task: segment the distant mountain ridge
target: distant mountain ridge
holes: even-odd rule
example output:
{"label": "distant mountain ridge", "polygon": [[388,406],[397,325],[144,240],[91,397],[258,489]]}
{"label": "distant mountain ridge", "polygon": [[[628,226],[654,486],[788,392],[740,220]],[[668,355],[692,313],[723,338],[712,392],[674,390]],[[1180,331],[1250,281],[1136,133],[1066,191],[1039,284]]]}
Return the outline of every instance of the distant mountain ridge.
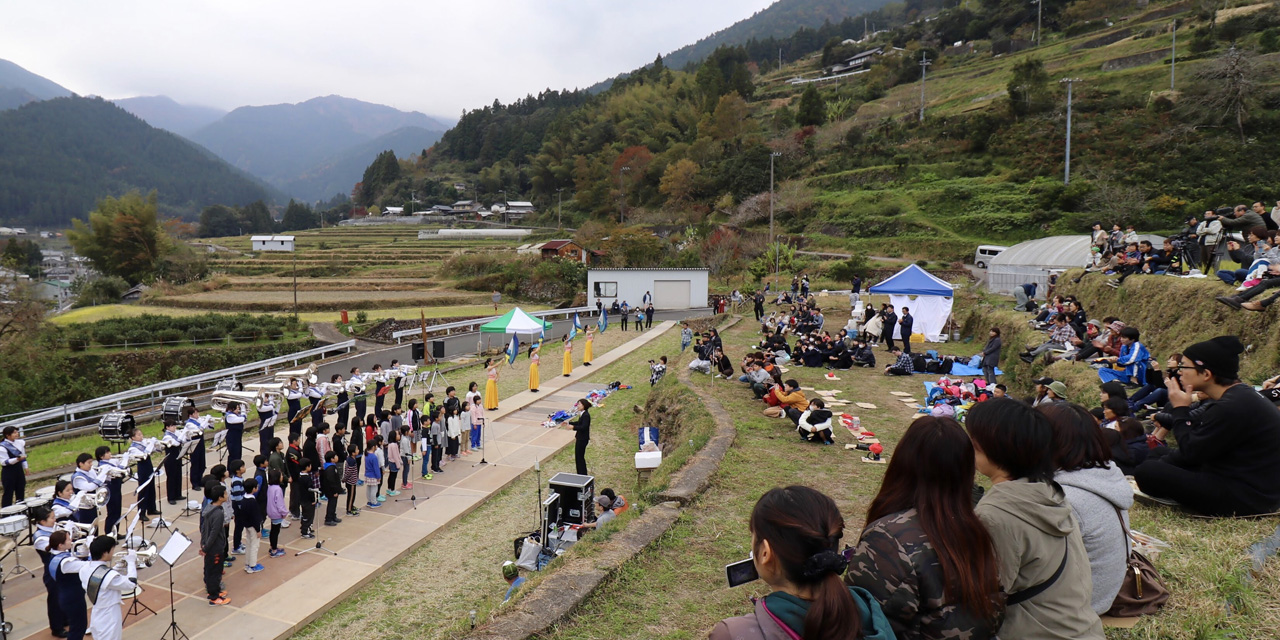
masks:
{"label": "distant mountain ridge", "polygon": [[817,28],[825,22],[838,22],[848,17],[876,10],[888,4],[890,0],[779,0],[773,4],[750,17],[663,56],[664,64],[670,68],[682,69],[687,64],[700,62],[719,46],[743,44],[754,38],[785,37],[790,36],[801,28]]}
{"label": "distant mountain ridge", "polygon": [[443,136],[441,131],[424,129],[420,127],[403,127],[368,142],[356,145],[331,158],[322,161],[300,176],[283,184],[281,190],[311,200],[323,199],[338,193],[349,193],[356,182],[360,180],[366,167],[372,163],[381,152],[391,150],[399,157],[403,158],[415,153],[419,153],[435,144]]}
{"label": "distant mountain ridge", "polygon": [[[231,164],[303,199],[312,200],[331,197],[335,192],[312,191],[322,183],[335,184],[328,178],[313,179],[329,167],[346,166],[347,153],[365,156],[364,145],[398,130],[412,131],[413,145],[424,138],[416,130],[441,133],[448,127],[422,113],[401,111],[391,107],[333,95],[296,103],[237,108],[216,121],[194,132],[190,137]],[[333,177],[345,186],[338,190],[347,193],[360,178],[367,162],[349,175]],[[394,141],[388,141],[387,149],[394,145]]]}
{"label": "distant mountain ridge", "polygon": [[72,97],[36,101],[21,107],[0,112],[0,220],[32,226],[58,227],[68,224],[71,218],[84,218],[100,197],[119,196],[133,189],[157,192],[163,213],[193,219],[203,207],[214,204],[240,205],[259,200],[271,200],[276,197],[268,188],[184,138],[154,127],[104,99]]}
{"label": "distant mountain ridge", "polygon": [[0,111],[14,108],[30,102],[74,95],[71,91],[52,81],[31,72],[11,61],[0,59]]}
{"label": "distant mountain ridge", "polygon": [[114,99],[112,102],[155,127],[167,130],[188,137],[196,131],[218,120],[228,114],[224,110],[203,106],[181,104],[166,96],[139,96],[130,98]]}

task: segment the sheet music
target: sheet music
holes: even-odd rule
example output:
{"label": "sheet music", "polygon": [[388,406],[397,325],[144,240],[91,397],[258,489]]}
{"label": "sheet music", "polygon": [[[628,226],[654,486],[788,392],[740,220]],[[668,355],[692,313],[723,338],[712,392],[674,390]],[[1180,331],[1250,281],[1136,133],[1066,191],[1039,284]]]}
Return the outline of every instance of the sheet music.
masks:
{"label": "sheet music", "polygon": [[159,553],[160,557],[169,565],[175,565],[179,558],[191,545],[192,541],[183,534],[175,530]]}

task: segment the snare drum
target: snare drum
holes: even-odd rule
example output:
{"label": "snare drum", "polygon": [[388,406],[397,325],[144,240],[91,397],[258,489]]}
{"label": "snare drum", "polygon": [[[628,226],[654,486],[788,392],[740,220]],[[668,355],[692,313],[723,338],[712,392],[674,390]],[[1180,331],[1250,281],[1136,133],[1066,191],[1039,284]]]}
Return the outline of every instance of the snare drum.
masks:
{"label": "snare drum", "polygon": [[33,512],[36,508],[49,506],[51,502],[50,498],[39,496],[35,497],[25,499],[25,504],[28,510],[28,515]]}
{"label": "snare drum", "polygon": [[18,515],[25,515],[27,510],[27,505],[23,502],[19,502],[7,507],[0,508],[0,518]]}
{"label": "snare drum", "polygon": [[47,500],[52,500],[55,492],[55,486],[47,486],[37,489],[34,493],[35,497],[49,499]]}
{"label": "snare drum", "polygon": [[4,517],[0,517],[0,535],[11,537],[16,537],[27,532],[29,525],[29,521],[26,515],[11,515]]}

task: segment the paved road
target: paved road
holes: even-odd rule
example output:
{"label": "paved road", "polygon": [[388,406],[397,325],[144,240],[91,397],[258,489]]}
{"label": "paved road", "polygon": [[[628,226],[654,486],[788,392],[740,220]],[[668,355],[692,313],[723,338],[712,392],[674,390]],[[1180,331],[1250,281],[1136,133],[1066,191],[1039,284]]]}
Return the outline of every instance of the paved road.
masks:
{"label": "paved road", "polygon": [[[412,363],[410,343],[399,345],[387,346],[377,350],[361,351],[346,358],[318,366],[318,373],[322,381],[328,381],[333,374],[348,375],[352,367],[357,366],[364,372],[370,371],[374,364],[381,364],[385,367],[395,358],[406,364]],[[505,348],[510,335],[467,333],[452,335],[442,338],[445,344],[445,359],[476,353],[478,346],[484,349]],[[655,322],[705,316],[711,313],[709,308],[656,312],[654,318]],[[572,319],[552,321],[553,326],[546,331],[547,340],[557,340],[572,328]],[[620,331],[620,326],[611,318],[609,331]],[[584,324],[596,322],[596,317],[582,319]],[[528,339],[522,335],[522,340]]]}

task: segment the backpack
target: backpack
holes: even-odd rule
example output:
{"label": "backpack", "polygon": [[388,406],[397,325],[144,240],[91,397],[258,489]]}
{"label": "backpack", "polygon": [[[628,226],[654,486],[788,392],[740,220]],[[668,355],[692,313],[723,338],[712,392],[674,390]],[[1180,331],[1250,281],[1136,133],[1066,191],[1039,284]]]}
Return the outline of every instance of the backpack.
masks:
{"label": "backpack", "polygon": [[950,374],[955,361],[953,357],[948,356],[942,359],[939,363],[939,373],[944,374]]}
{"label": "backpack", "polygon": [[925,371],[928,373],[941,373],[941,362],[934,360],[929,360],[926,365]]}
{"label": "backpack", "polygon": [[911,358],[912,366],[912,370],[918,372],[923,372],[927,370],[927,362],[925,358],[922,354],[913,354]]}

